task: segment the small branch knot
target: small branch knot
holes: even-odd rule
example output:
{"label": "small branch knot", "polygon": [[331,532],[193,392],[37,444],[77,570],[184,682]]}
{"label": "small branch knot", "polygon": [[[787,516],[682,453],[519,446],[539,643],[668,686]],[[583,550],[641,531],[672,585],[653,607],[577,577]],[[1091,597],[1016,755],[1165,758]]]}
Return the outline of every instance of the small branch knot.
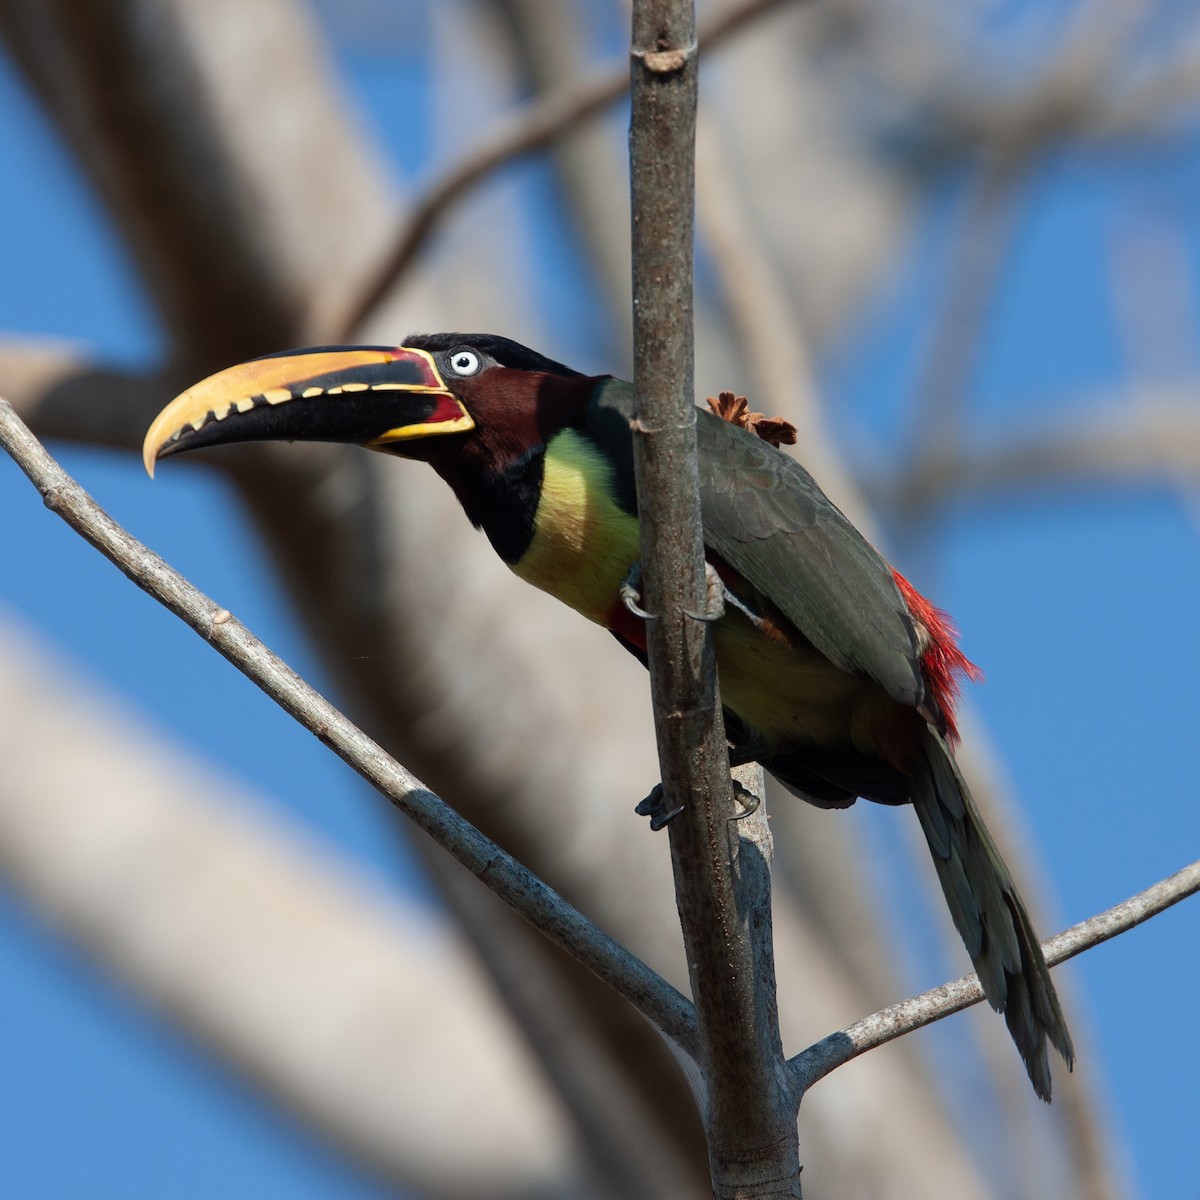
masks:
{"label": "small branch knot", "polygon": [[61,512],[66,506],[63,488],[58,486],[47,486],[42,493],[43,502],[46,508],[53,512]]}
{"label": "small branch knot", "polygon": [[654,74],[669,74],[682,70],[695,53],[696,47],[695,42],[685,47],[657,51],[635,52],[635,56],[640,58],[648,71]]}

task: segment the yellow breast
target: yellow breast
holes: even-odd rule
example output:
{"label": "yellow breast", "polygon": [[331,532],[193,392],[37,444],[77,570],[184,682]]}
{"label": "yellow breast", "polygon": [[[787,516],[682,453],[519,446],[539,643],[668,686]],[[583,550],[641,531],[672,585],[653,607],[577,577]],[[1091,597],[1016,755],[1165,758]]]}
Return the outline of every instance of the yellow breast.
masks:
{"label": "yellow breast", "polygon": [[638,522],[614,502],[613,467],[589,440],[568,429],[557,435],[546,447],[542,488],[535,520],[534,535],[527,551],[512,568],[519,577],[556,597],[593,621],[603,624],[616,598],[620,583],[639,554]]}
{"label": "yellow breast", "polygon": [[[545,591],[597,623],[607,625],[621,582],[640,553],[637,520],[614,502],[613,467],[586,437],[564,430],[547,445],[542,486],[530,548],[511,568],[522,579]],[[890,712],[891,703],[871,680],[840,670],[808,645],[787,646],[765,637],[744,615],[732,608],[713,628],[723,702],[772,747],[811,743],[857,742],[864,723],[872,728],[880,716],[877,702],[881,696]]]}

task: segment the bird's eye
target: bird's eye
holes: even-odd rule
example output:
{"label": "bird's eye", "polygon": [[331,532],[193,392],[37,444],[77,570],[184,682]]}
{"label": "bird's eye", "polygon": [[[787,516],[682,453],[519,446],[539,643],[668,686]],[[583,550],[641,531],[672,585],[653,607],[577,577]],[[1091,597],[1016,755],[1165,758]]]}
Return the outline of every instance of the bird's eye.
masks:
{"label": "bird's eye", "polygon": [[457,376],[470,376],[476,374],[481,368],[480,358],[474,352],[464,349],[454,351],[449,356],[448,361],[450,368]]}

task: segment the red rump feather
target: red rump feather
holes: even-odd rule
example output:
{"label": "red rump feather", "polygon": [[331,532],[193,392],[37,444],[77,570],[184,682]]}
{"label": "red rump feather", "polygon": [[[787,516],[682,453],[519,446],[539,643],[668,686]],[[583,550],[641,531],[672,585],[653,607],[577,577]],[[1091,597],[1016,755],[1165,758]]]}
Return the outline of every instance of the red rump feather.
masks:
{"label": "red rump feather", "polygon": [[927,633],[928,643],[921,656],[920,662],[926,685],[945,723],[947,738],[956,743],[959,737],[954,709],[960,694],[962,676],[976,682],[982,679],[984,673],[964,655],[957,642],[957,632],[947,614],[925,598],[894,568],[891,573],[912,616]]}

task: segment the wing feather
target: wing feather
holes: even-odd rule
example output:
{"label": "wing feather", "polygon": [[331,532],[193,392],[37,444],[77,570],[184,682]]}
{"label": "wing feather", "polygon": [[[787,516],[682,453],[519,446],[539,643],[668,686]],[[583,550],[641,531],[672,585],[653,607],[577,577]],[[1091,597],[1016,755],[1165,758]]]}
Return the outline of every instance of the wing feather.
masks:
{"label": "wing feather", "polygon": [[[773,603],[816,648],[839,668],[874,679],[898,702],[916,707],[925,695],[915,628],[887,563],[825,495],[810,474],[793,459],[748,432],[698,408],[697,433],[700,458],[701,503],[706,545]],[[618,475],[627,481],[626,504],[632,488],[632,448],[627,421],[632,408],[632,386],[623,381],[606,380],[598,389],[588,417],[592,433],[618,461]]]}

